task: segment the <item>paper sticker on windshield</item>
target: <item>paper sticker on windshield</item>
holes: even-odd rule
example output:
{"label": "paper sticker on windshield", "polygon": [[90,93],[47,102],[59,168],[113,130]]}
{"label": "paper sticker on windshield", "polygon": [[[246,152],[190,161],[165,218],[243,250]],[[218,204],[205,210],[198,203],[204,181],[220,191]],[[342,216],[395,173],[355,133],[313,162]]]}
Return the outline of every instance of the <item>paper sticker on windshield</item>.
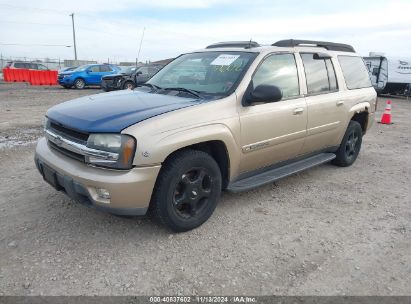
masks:
{"label": "paper sticker on windshield", "polygon": [[221,54],[210,63],[210,65],[217,65],[224,66],[228,66],[233,63],[236,59],[240,57],[240,55]]}

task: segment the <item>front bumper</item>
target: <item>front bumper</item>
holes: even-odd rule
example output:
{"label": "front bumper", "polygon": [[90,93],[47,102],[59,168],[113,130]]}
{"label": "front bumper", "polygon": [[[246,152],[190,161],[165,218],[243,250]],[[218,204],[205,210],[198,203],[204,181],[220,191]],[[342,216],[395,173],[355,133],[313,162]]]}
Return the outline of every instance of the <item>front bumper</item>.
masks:
{"label": "front bumper", "polygon": [[[77,160],[72,159],[49,147],[45,138],[41,138],[37,144],[35,156],[35,162],[37,167],[44,179],[56,189],[63,191],[71,198],[85,205],[106,211],[114,214],[129,215],[141,215],[145,214],[148,208],[156,179],[161,167],[160,165],[148,167],[135,168],[125,171],[105,169],[89,166]],[[104,199],[99,197],[96,190],[98,188],[107,189],[110,193],[110,199]]]}
{"label": "front bumper", "polygon": [[119,81],[115,79],[102,79],[101,86],[102,89],[111,90],[118,90],[122,89],[123,81]]}
{"label": "front bumper", "polygon": [[73,81],[72,81],[71,77],[68,77],[64,78],[58,78],[58,83],[61,85],[73,85]]}

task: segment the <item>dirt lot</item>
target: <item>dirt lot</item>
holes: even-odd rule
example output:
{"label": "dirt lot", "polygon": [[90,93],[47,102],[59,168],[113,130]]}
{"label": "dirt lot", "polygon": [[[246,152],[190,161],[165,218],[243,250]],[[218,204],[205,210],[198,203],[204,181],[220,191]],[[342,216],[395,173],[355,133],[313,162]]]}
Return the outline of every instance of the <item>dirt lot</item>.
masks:
{"label": "dirt lot", "polygon": [[[78,205],[46,184],[36,170],[33,161],[33,153],[36,139],[40,136],[43,115],[50,106],[75,97],[100,92],[94,89],[80,91],[49,87],[34,88],[23,84],[0,84],[0,295],[90,295],[169,294],[332,295],[411,295],[411,101],[393,99],[393,125],[376,125],[364,138],[363,149],[356,163],[350,168],[339,168],[326,164],[261,188],[241,194],[225,194],[211,219],[201,227],[188,233],[174,234],[146,218],[119,218]],[[380,98],[378,119],[386,101]]]}

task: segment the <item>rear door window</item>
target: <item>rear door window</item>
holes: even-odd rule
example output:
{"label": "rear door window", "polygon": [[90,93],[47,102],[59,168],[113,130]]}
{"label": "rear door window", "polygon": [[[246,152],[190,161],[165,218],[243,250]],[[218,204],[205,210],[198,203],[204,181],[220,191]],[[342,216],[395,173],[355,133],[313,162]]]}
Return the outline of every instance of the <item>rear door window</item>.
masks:
{"label": "rear door window", "polygon": [[90,69],[91,72],[100,72],[100,66],[91,66]]}
{"label": "rear door window", "polygon": [[18,63],[18,62],[14,64],[14,67],[17,68],[27,68],[25,64],[26,63]]}
{"label": "rear door window", "polygon": [[362,88],[371,87],[371,83],[369,74],[362,58],[355,56],[346,56],[340,55],[338,58],[344,77],[346,84],[348,89],[358,89]]}
{"label": "rear door window", "polygon": [[100,65],[100,72],[111,72],[112,70],[110,67],[106,65],[102,65],[101,67]]}
{"label": "rear door window", "polygon": [[306,77],[307,89],[308,94],[317,94],[328,93],[337,90],[337,83],[336,79],[335,72],[331,59],[314,59],[315,53],[302,53],[301,55],[304,66],[305,73]]}

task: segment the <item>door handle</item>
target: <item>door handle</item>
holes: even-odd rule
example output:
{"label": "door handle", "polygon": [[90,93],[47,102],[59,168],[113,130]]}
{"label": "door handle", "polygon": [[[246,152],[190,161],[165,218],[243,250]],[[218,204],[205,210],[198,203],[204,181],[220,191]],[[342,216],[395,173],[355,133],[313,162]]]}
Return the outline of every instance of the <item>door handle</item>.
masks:
{"label": "door handle", "polygon": [[300,107],[302,108],[298,108],[294,109],[293,114],[296,115],[300,114],[304,112],[304,108]]}
{"label": "door handle", "polygon": [[336,105],[339,106],[343,105],[344,103],[344,101],[340,100],[341,101],[337,101]]}

